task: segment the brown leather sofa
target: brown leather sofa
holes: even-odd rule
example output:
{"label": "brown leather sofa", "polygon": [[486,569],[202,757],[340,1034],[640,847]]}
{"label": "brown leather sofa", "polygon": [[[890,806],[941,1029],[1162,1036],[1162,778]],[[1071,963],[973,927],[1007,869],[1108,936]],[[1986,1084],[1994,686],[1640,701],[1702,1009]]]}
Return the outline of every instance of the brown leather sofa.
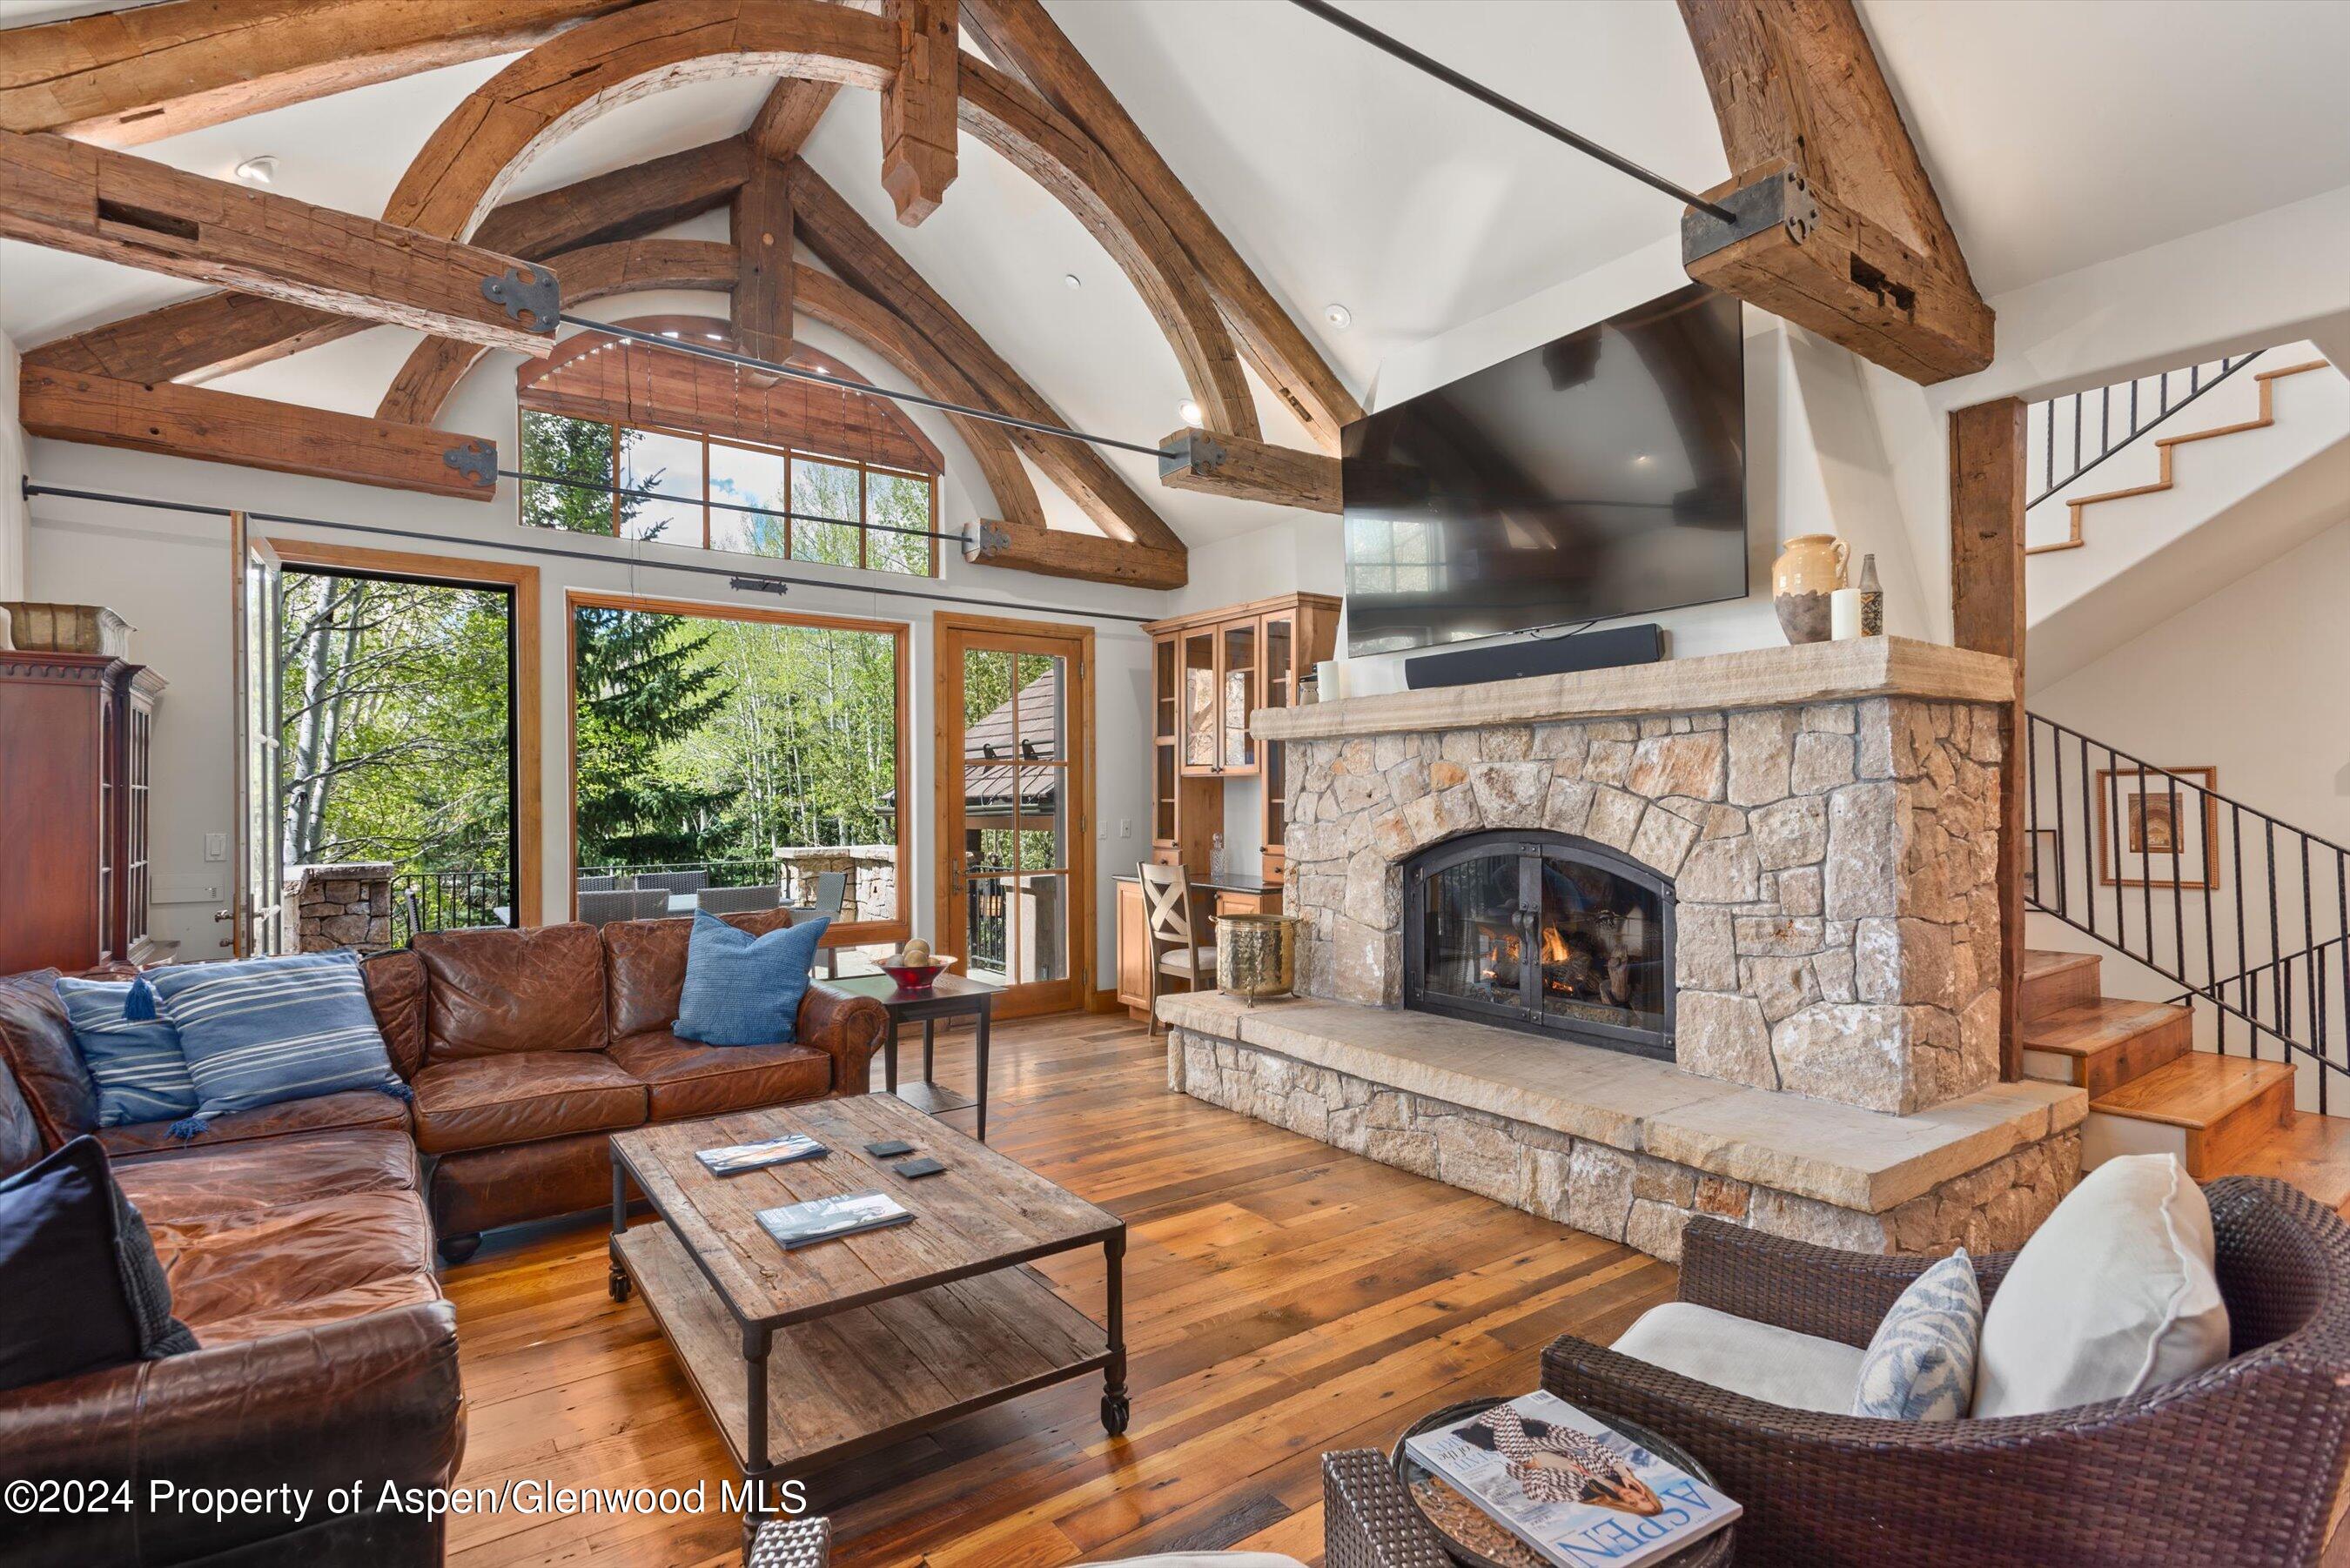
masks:
{"label": "brown leather sofa", "polygon": [[[203,1147],[156,1156],[147,1128],[105,1128],[120,1185],[146,1219],[172,1290],[174,1313],[196,1333],[198,1351],[0,1393],[0,1480],[67,1487],[127,1485],[129,1506],[10,1511],[0,1526],[0,1561],[17,1568],[98,1564],[439,1564],[444,1522],[418,1511],[378,1511],[381,1487],[446,1487],[462,1454],[464,1425],[453,1314],[432,1273],[432,1234],[400,1103],[376,1093],[316,1101],[310,1113],[223,1116]],[[0,980],[0,1171],[17,1171],[94,1125],[98,1102],[50,984],[54,971]],[[151,1504],[150,1486],[162,1480],[182,1488],[292,1488],[311,1493],[303,1517],[278,1507],[218,1516]],[[364,1501],[330,1502],[330,1492],[364,1481]]]}

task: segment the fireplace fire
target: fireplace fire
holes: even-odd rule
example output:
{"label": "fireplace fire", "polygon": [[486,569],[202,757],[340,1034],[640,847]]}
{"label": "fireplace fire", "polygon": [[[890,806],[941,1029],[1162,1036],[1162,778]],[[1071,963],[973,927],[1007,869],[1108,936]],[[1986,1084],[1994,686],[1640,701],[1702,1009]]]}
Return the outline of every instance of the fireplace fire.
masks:
{"label": "fireplace fire", "polygon": [[1672,1055],[1672,894],[1669,886],[1650,870],[1601,846],[1567,836],[1506,832],[1473,835],[1431,846],[1405,866],[1405,1005],[1671,1059]]}

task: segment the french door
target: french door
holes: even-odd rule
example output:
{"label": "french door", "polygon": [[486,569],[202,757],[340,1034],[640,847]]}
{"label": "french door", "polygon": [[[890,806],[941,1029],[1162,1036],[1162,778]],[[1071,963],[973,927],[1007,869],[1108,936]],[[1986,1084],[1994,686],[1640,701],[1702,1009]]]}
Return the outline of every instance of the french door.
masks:
{"label": "french door", "polygon": [[1089,628],[944,614],[936,618],[936,801],[940,948],[959,959],[959,971],[1005,988],[994,1009],[997,1018],[1074,1009],[1085,1004],[1091,983],[1093,903],[1090,823],[1093,760],[1090,736],[1092,634]]}
{"label": "french door", "polygon": [[232,954],[238,958],[285,952],[284,870],[279,829],[283,815],[282,775],[278,759],[281,736],[280,561],[268,540],[252,533],[243,512],[231,514],[233,722],[237,836],[231,904],[219,917],[229,923]]}

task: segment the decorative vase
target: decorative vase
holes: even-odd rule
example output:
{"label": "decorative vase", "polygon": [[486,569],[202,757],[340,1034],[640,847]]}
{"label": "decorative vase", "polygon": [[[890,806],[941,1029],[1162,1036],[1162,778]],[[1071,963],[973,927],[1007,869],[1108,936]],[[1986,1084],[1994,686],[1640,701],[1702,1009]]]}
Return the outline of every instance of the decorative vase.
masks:
{"label": "decorative vase", "polygon": [[1290,994],[1295,985],[1297,918],[1284,915],[1233,914],[1220,917],[1216,923],[1216,963],[1218,990],[1251,1001]]}
{"label": "decorative vase", "polygon": [[1831,595],[1845,585],[1850,550],[1845,542],[1833,535],[1804,535],[1789,540],[1772,569],[1774,604],[1782,628],[1791,645],[1828,640],[1832,631]]}

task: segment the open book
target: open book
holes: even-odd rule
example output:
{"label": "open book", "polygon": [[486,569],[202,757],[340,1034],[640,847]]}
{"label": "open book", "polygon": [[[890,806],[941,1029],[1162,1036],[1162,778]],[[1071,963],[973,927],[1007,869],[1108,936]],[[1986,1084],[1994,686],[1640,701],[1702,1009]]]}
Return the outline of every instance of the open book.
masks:
{"label": "open book", "polygon": [[1547,1561],[1563,1568],[1635,1568],[1683,1549],[1734,1521],[1741,1506],[1554,1395],[1537,1392],[1406,1439],[1409,1456],[1445,1480]]}
{"label": "open book", "polygon": [[757,1219],[764,1230],[787,1251],[821,1241],[911,1221],[913,1214],[884,1192],[873,1191],[821,1198],[758,1212]]}

